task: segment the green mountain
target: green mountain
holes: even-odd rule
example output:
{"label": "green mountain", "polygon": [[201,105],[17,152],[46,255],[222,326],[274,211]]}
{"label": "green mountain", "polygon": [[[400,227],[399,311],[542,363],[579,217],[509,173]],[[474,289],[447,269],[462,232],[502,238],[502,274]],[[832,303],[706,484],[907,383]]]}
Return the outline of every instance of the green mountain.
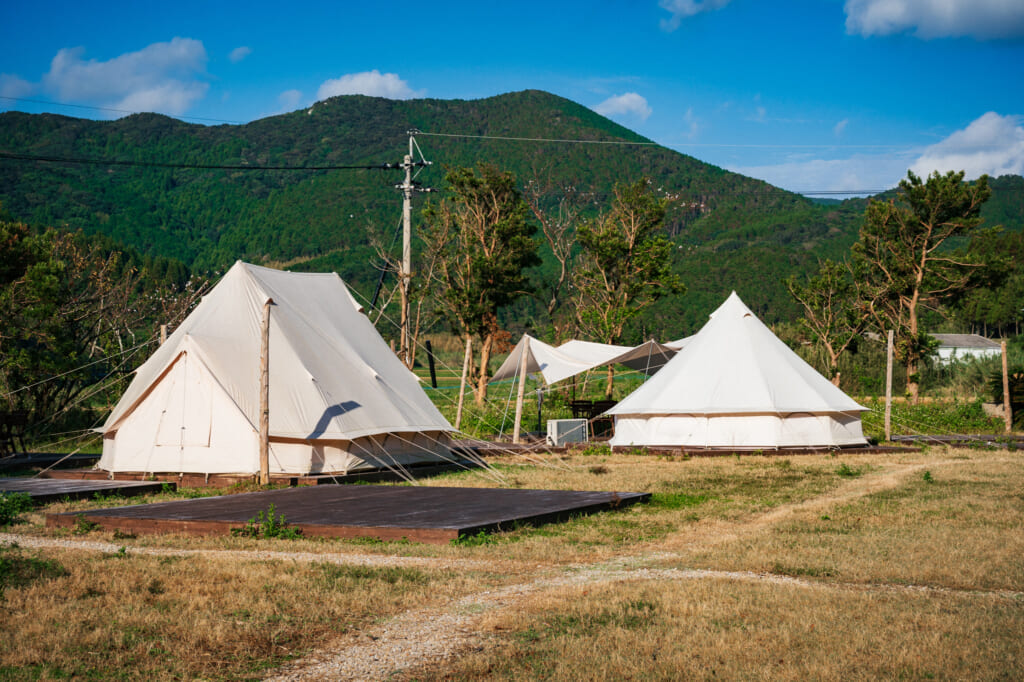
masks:
{"label": "green mountain", "polygon": [[[407,150],[408,130],[420,130],[417,142],[433,165],[421,170],[418,182],[442,190],[445,167],[470,166],[486,160],[514,173],[519,181],[574,187],[588,196],[594,211],[608,205],[612,186],[645,175],[674,200],[667,231],[678,244],[678,267],[690,293],[659,305],[635,333],[668,336],[692,333],[733,288],[767,320],[790,319],[796,311],[779,281],[789,273],[813,269],[820,257],[841,257],[854,240],[865,201],[816,202],[658,146],[577,103],[543,92],[525,91],[479,100],[391,100],[359,96],[336,97],[302,110],[241,125],[201,126],[154,114],[133,115],[113,122],[7,112],[0,118],[0,203],[9,214],[28,222],[105,234],[146,254],[177,258],[196,270],[221,270],[237,259],[307,270],[335,270],[364,294],[371,292],[378,273],[371,235],[389,242],[400,217],[399,170],[338,168],[400,162]],[[1010,201],[998,204],[999,223],[1019,228],[1024,214],[1019,187]],[[508,326],[542,325],[529,305],[518,307]],[[219,169],[215,166],[286,167],[291,170]]]}

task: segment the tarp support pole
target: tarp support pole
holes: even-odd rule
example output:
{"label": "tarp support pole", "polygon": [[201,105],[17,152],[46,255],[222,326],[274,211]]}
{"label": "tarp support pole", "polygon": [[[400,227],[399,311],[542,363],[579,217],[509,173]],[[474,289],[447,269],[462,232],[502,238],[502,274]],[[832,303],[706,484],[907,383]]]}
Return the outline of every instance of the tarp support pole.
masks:
{"label": "tarp support pole", "polygon": [[432,349],[431,341],[428,339],[425,340],[425,346],[428,359],[429,370],[432,388],[437,389],[437,383],[435,367],[435,358]]}
{"label": "tarp support pole", "polygon": [[1012,429],[1012,407],[1010,399],[1010,392],[1008,371],[1007,344],[1005,339],[1001,341],[1002,361],[1003,395],[1005,427],[1005,432],[1010,433]]}
{"label": "tarp support pole", "polygon": [[518,373],[519,383],[517,393],[516,407],[513,434],[513,444],[519,444],[520,442],[522,415],[525,393],[525,382],[529,353],[529,337],[524,336],[524,343],[521,352],[519,372]]}
{"label": "tarp support pole", "polygon": [[886,377],[886,389],[885,412],[884,424],[886,441],[891,441],[891,420],[892,386],[893,356],[894,344],[894,331],[890,329],[887,333],[887,354]]}
{"label": "tarp support pole", "polygon": [[260,379],[260,430],[259,439],[260,485],[268,485],[270,481],[269,474],[269,349],[270,307],[275,304],[272,299],[268,298],[264,305],[261,330]]}
{"label": "tarp support pole", "polygon": [[466,347],[461,377],[455,425],[455,430],[459,431],[461,426],[461,422],[468,371],[471,358],[471,352],[472,338],[467,336],[466,343]]}

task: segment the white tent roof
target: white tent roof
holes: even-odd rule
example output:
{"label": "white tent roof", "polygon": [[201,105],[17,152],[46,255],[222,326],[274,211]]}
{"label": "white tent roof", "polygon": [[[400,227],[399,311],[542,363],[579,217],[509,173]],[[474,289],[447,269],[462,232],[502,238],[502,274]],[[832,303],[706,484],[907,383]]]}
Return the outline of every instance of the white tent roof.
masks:
{"label": "white tent roof", "polygon": [[687,339],[685,351],[678,354],[658,373],[608,412],[615,415],[668,414],[714,415],[719,414],[859,413],[866,410],[823,377],[773,334],[743,303],[734,292],[711,316],[710,321],[694,336]]}
{"label": "white tent roof", "polygon": [[652,374],[662,367],[678,350],[685,339],[665,345],[650,341],[635,347],[571,340],[555,347],[525,334],[503,363],[491,378],[491,381],[515,377],[518,372],[522,351],[527,339],[529,340],[529,354],[527,358],[527,373],[540,373],[548,385],[601,366],[612,364],[623,364],[633,369]]}
{"label": "white tent roof", "polygon": [[283,272],[238,261],[162,346],[137,370],[135,378],[101,430],[105,433],[115,432],[184,353],[191,362],[199,361],[253,427],[258,429],[260,333],[264,302],[272,298],[269,357],[270,387],[270,436],[281,438],[344,440],[385,433],[454,430],[421,389],[416,377],[394,355],[359,308],[341,279],[335,273],[315,274]]}
{"label": "white tent roof", "polygon": [[[551,384],[586,371],[600,363],[591,355],[571,353],[564,350],[565,344],[557,348],[525,334],[491,378],[491,381],[515,377],[518,372],[524,347],[529,341],[529,351],[527,357],[527,373],[541,373],[546,383]],[[568,342],[582,344],[587,342]],[[598,346],[602,344],[592,344]]]}

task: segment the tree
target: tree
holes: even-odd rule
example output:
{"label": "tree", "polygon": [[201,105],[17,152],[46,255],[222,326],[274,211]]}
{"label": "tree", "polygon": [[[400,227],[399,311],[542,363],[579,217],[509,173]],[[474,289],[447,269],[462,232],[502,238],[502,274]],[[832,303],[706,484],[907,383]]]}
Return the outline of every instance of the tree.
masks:
{"label": "tree", "polygon": [[[556,319],[556,314],[562,306],[569,283],[575,257],[576,229],[583,206],[582,195],[572,186],[557,187],[551,182],[544,184],[533,179],[524,188],[525,201],[540,225],[542,234],[548,245],[557,265],[557,274],[538,285],[536,294],[544,304],[547,315],[555,329],[556,339],[567,324],[564,319]],[[557,200],[551,195],[557,195]]]}
{"label": "tree", "polygon": [[963,293],[969,282],[972,269],[979,267],[979,262],[952,250],[947,243],[951,238],[968,235],[981,224],[980,208],[990,195],[987,175],[972,184],[963,182],[964,172],[934,173],[924,181],[909,170],[907,177],[900,182],[898,198],[887,201],[871,201],[866,210],[859,240],[853,247],[854,256],[864,267],[864,282],[869,303],[868,310],[881,330],[893,329],[896,337],[896,355],[905,365],[908,391],[912,401],[916,403],[919,391],[918,369],[921,361],[934,348],[934,341],[919,327],[919,314],[922,307],[934,308],[939,302]]}
{"label": "tree", "polygon": [[[685,291],[678,277],[672,270],[672,243],[661,234],[668,203],[667,199],[656,196],[647,177],[632,184],[616,185],[611,209],[596,219],[582,223],[578,229],[577,238],[582,250],[573,278],[573,303],[580,329],[592,337],[607,343],[616,343],[622,340],[628,324],[644,310],[664,295]],[[613,368],[609,366],[606,394],[610,399],[612,392]]]}
{"label": "tree", "polygon": [[826,358],[832,383],[838,387],[840,382],[839,359],[844,352],[854,347],[869,321],[861,294],[860,280],[848,263],[837,263],[826,259],[820,266],[819,273],[803,282],[794,275],[785,280],[785,285],[795,300],[803,307],[804,315],[798,321],[811,340],[821,349]]}
{"label": "tree", "polygon": [[[91,407],[90,402],[110,396],[117,379],[127,376],[151,351],[158,323],[174,323],[200,295],[187,284],[183,289],[195,295],[184,295],[174,286],[158,286],[148,273],[143,277],[121,252],[112,248],[104,238],[53,230],[36,233],[23,224],[0,220],[0,303],[0,391],[9,409],[30,411],[33,425],[53,420],[77,406]],[[165,277],[178,275],[160,262]]]}
{"label": "tree", "polygon": [[426,245],[427,259],[434,264],[436,299],[439,309],[456,331],[465,339],[475,336],[480,339],[480,366],[471,368],[477,404],[483,404],[486,397],[489,360],[499,333],[498,310],[527,292],[526,269],[540,263],[534,238],[537,227],[527,219],[527,207],[511,173],[502,171],[490,164],[482,164],[475,169],[455,168],[446,175],[450,194],[436,206],[428,206],[424,211],[424,224],[421,235]]}

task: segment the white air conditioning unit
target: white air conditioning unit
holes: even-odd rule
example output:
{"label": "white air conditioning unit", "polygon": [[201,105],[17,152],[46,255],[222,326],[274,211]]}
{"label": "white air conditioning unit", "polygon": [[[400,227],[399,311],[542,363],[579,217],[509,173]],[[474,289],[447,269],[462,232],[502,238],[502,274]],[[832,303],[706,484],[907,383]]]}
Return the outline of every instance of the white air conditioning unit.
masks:
{"label": "white air conditioning unit", "polygon": [[547,423],[547,443],[552,446],[560,446],[569,443],[581,443],[588,442],[588,419],[562,419],[560,420],[549,420]]}

